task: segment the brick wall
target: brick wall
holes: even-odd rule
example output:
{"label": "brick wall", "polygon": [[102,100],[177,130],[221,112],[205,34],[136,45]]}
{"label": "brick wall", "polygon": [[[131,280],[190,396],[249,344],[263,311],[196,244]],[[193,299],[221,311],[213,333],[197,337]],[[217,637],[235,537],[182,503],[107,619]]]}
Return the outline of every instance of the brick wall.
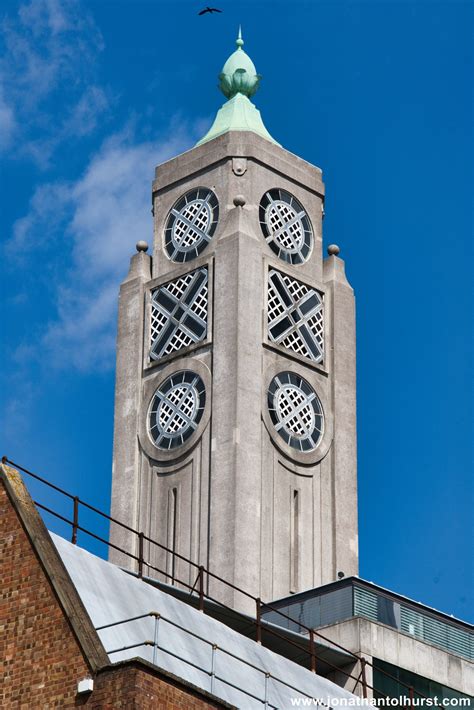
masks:
{"label": "brick wall", "polygon": [[0,707],[5,708],[37,708],[64,707],[74,702],[77,681],[90,673],[77,642],[33,549],[2,484],[0,488],[0,558],[1,562],[0,589],[1,606],[0,615],[0,658],[4,658],[3,677],[0,688]]}
{"label": "brick wall", "polygon": [[[97,709],[190,710],[231,707],[224,703],[215,702],[204,693],[139,661],[132,661],[102,668],[94,677],[94,691],[88,695],[77,696],[77,681],[94,676],[59,602],[51,583],[17,514],[8,494],[2,477],[0,487],[0,663],[0,705],[1,709],[47,710],[51,708],[65,708],[84,707]],[[39,532],[36,524],[36,535],[49,536],[45,530]],[[20,498],[30,498],[23,488]],[[32,505],[30,516],[37,513]]]}
{"label": "brick wall", "polygon": [[190,688],[157,673],[150,672],[141,666],[140,662],[131,662],[116,668],[110,668],[98,674],[94,681],[94,689],[92,693],[76,702],[76,707],[80,706],[92,709],[99,708],[109,710],[204,710],[210,708],[231,707],[223,703],[213,702],[212,699],[203,697],[198,691],[194,692]]}

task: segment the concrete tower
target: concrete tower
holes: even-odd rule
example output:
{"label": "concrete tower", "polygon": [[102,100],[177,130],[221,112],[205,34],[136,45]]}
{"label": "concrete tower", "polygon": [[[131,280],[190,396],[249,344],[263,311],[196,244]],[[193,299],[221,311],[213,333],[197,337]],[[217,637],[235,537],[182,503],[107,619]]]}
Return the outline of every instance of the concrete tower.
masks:
{"label": "concrete tower", "polygon": [[[267,601],[335,580],[339,573],[358,574],[355,399],[355,331],[354,298],[336,247],[329,247],[329,257],[322,261],[323,184],[321,170],[285,150],[271,138],[251,100],[260,80],[239,35],[236,51],[227,60],[220,75],[220,88],[227,98],[207,135],[191,150],[157,167],[153,188],[154,240],[153,258],[146,254],[146,244],[140,243],[120,292],[118,333],[112,502],[112,516]],[[167,582],[196,575],[153,546],[145,558],[166,572]],[[136,538],[113,526],[112,543],[135,550]],[[117,552],[113,560],[129,565]],[[226,602],[237,604],[231,594]]]}

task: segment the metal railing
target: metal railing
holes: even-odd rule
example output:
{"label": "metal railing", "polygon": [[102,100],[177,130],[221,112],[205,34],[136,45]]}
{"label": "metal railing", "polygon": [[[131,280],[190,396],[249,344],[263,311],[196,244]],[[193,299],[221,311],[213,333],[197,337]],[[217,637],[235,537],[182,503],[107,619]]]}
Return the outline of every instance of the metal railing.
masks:
{"label": "metal railing", "polygon": [[[154,632],[153,639],[105,651],[108,655],[123,652],[144,646],[153,646],[152,664],[157,666],[157,652],[161,651],[183,662],[204,673],[210,677],[210,692],[215,693],[215,682],[219,681],[261,703],[266,707],[278,710],[277,706],[271,704],[269,700],[270,690],[270,680],[278,683],[302,696],[317,700],[305,691],[288,683],[281,678],[261,668],[223,647],[190,630],[156,611],[151,611],[147,613],[96,627],[97,632],[109,629],[117,626],[147,618],[154,618]],[[210,668],[203,667],[186,658],[175,653],[159,643],[159,622],[164,622],[182,631],[209,646],[211,650]],[[260,673],[264,678],[264,698],[260,697],[240,686],[236,685],[216,672],[218,652],[230,657]],[[328,706],[318,698],[318,704]]]}
{"label": "metal railing", "polygon": [[[72,503],[72,520],[51,509],[38,501],[34,500],[35,505],[40,509],[71,526],[71,542],[76,545],[79,531],[134,560],[137,565],[137,576],[143,579],[144,567],[169,579],[169,572],[154,565],[145,559],[145,543],[155,546],[176,560],[180,560],[198,572],[193,585],[173,575],[173,584],[178,584],[190,590],[190,596],[197,595],[198,607],[200,611],[205,611],[205,599],[230,612],[255,628],[255,640],[259,643],[264,643],[265,635],[281,639],[301,652],[299,656],[308,658],[308,666],[312,672],[317,673],[319,660],[334,671],[356,682],[351,692],[355,693],[360,683],[363,698],[367,698],[369,689],[387,697],[385,693],[379,691],[368,682],[366,669],[373,666],[371,661],[353,652],[321,633],[300,623],[300,627],[307,634],[309,641],[309,649],[303,644],[277,631],[275,627],[262,619],[262,609],[272,611],[287,620],[294,621],[291,617],[273,606],[213,573],[209,570],[124,523],[112,517],[76,496],[3,456],[2,463],[10,465],[69,499]],[[127,531],[138,540],[138,555],[124,549],[80,525],[79,520],[80,506]],[[211,579],[253,601],[255,608],[255,621],[207,593]],[[360,665],[360,670],[357,676],[319,655],[316,649],[316,638],[347,655],[351,661]],[[414,694],[426,700],[427,696],[412,687],[402,682],[386,671],[378,669],[379,673],[397,682],[408,691],[410,700],[409,706],[412,710]]]}

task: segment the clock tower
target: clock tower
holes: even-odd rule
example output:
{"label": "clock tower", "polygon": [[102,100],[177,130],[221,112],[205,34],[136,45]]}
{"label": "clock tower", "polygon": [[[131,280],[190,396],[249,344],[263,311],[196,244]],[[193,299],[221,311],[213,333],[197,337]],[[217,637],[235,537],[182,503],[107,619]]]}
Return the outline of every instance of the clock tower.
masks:
{"label": "clock tower", "polygon": [[[322,251],[323,185],[321,170],[284,149],[271,137],[251,99],[261,81],[239,35],[237,46],[220,73],[220,88],[227,98],[208,133],[192,149],[157,167],[153,188],[154,239],[152,257],[147,254],[147,244],[140,242],[120,291],[118,330],[112,499],[112,516],[240,587],[267,601],[335,580],[339,573],[350,576],[358,573],[357,520],[354,297],[336,246],[330,246],[325,260]],[[178,578],[193,584],[196,575],[154,546],[145,552],[147,561],[167,572],[163,579],[171,583]],[[136,554],[136,537],[112,525],[111,542]],[[113,552],[112,560],[130,566],[130,559]],[[238,602],[229,590],[225,602],[235,606]]]}

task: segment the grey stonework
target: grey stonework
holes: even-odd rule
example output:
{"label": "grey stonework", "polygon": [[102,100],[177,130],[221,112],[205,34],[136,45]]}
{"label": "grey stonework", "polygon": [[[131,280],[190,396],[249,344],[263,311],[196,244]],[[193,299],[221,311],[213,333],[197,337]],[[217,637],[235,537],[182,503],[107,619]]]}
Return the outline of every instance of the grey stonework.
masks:
{"label": "grey stonework", "polygon": [[[344,262],[336,256],[322,259],[322,211],[324,188],[320,169],[253,133],[232,131],[158,166],[153,186],[154,236],[153,263],[143,252],[133,257],[131,271],[121,288],[118,330],[112,516],[156,539],[254,595],[269,600],[335,580],[339,571],[349,576],[358,573],[355,376],[355,321],[353,292],[344,275]],[[210,276],[208,330],[206,339],[155,362],[148,359],[150,289],[207,264]],[[267,336],[266,302],[268,270],[272,267],[318,290],[324,296],[325,322],[325,358],[319,365],[270,342]],[[146,419],[151,396],[169,373],[184,368],[199,369],[207,388],[206,412],[194,436],[173,452],[159,452],[147,436]],[[325,432],[315,451],[301,454],[288,446],[274,429],[267,412],[266,393],[273,375],[286,369],[301,375],[316,391],[322,403],[326,420]],[[163,250],[163,230],[169,211],[179,196],[196,187],[212,188],[219,200],[219,222],[214,236],[199,258],[182,264],[172,263]],[[271,251],[260,230],[258,207],[264,192],[276,187],[289,191],[302,203],[312,223],[315,244],[309,261],[299,265],[287,265]],[[174,576],[193,583],[197,574],[181,562],[172,570],[170,560],[157,549],[146,551],[149,561],[168,572],[168,582]],[[129,533],[114,526],[111,531],[113,543],[136,551],[136,542]],[[246,609],[241,597],[215,590],[221,600],[233,606]],[[111,559],[131,568],[130,560],[112,550]],[[171,519],[170,505],[177,503],[175,524]]]}

